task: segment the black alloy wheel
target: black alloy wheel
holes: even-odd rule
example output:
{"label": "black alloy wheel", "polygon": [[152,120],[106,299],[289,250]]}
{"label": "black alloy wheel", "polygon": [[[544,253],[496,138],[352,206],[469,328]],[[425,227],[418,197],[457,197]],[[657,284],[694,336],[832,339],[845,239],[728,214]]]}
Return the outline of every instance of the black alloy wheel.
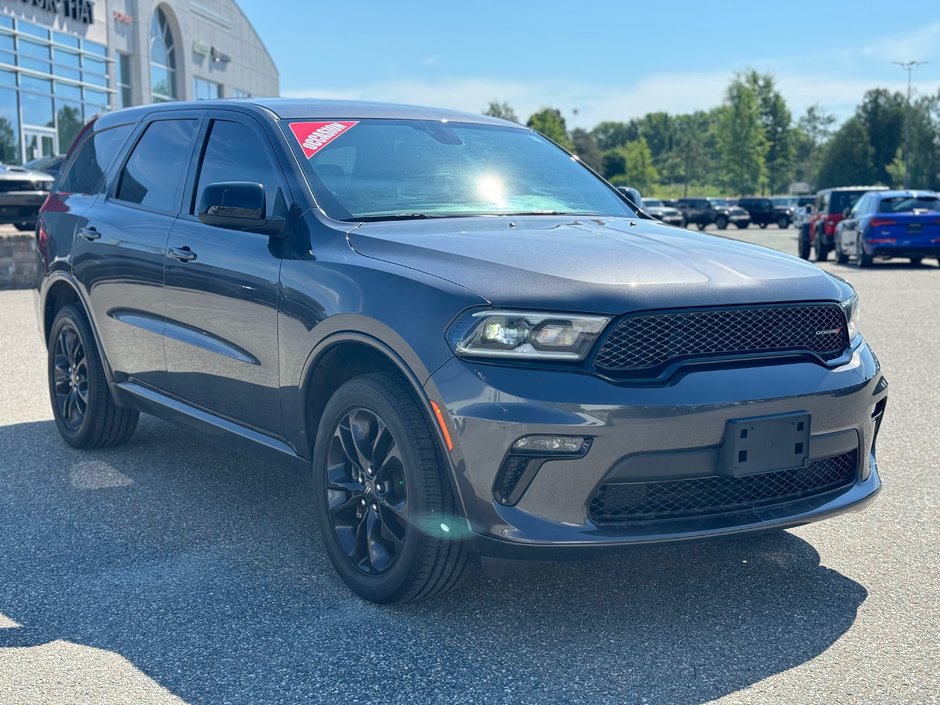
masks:
{"label": "black alloy wheel", "polygon": [[373,372],[344,382],[331,396],[321,416],[314,445],[313,478],[319,528],[326,550],[336,571],[351,590],[364,599],[379,603],[415,601],[438,595],[459,585],[465,576],[468,562],[465,521],[459,517],[439,445],[414,397],[395,376]]}
{"label": "black alloy wheel", "polygon": [[52,388],[57,415],[62,420],[62,424],[71,432],[77,432],[81,427],[87,414],[89,397],[88,378],[88,361],[86,351],[76,328],[71,325],[61,326],[53,342],[53,377]]}
{"label": "black alloy wheel", "polygon": [[379,574],[389,569],[400,555],[410,520],[410,509],[401,451],[386,423],[372,410],[360,407],[351,410],[343,416],[333,432],[326,471],[327,502],[332,528],[346,556],[357,569],[368,575]]}
{"label": "black alloy wheel", "polygon": [[83,312],[70,304],[60,310],[53,321],[49,336],[48,357],[48,381],[54,419],[59,433],[66,442],[76,448],[87,449],[115,446],[127,440],[136,428],[140,416],[137,410],[118,406],[110,394],[104,369],[91,327]]}
{"label": "black alloy wheel", "polygon": [[727,228],[728,223],[728,219],[724,216],[719,216],[716,220],[716,225],[718,229],[723,230]]}

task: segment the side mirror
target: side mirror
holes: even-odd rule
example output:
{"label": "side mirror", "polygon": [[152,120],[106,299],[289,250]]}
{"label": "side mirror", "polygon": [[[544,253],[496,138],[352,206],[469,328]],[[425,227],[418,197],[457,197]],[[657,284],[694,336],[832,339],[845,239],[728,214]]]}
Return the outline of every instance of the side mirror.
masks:
{"label": "side mirror", "polygon": [[848,218],[850,215],[851,209],[849,208],[845,208],[842,213],[843,217],[844,218]]}
{"label": "side mirror", "polygon": [[202,223],[212,226],[235,230],[255,232],[275,237],[282,233],[286,224],[286,218],[276,215],[269,219],[265,217],[266,208],[264,187],[261,183],[243,182],[217,182],[209,185],[204,189],[197,210],[197,216]]}
{"label": "side mirror", "polygon": [[621,190],[621,192],[631,203],[635,208],[642,209],[642,198],[640,193],[637,189],[630,187],[626,187]]}

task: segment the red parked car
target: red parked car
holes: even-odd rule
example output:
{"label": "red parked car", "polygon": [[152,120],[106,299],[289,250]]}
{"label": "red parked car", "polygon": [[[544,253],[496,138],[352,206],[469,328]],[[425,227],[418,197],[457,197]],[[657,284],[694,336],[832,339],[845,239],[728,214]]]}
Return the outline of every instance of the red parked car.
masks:
{"label": "red parked car", "polygon": [[828,255],[834,248],[834,237],[837,225],[843,218],[846,211],[852,208],[862,195],[871,191],[887,190],[887,186],[854,186],[825,189],[817,193],[814,211],[802,226],[799,244],[799,257],[809,260],[811,248],[815,249],[816,261],[826,261]]}

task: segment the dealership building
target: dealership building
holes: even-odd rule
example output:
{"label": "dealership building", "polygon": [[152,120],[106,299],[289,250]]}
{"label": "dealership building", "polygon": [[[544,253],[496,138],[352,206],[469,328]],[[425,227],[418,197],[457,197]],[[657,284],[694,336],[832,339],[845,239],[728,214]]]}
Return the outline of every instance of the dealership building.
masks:
{"label": "dealership building", "polygon": [[124,107],[163,101],[277,95],[279,90],[278,71],[260,39],[234,0],[0,0],[0,162],[20,164],[35,158],[65,152],[83,123],[97,113]]}

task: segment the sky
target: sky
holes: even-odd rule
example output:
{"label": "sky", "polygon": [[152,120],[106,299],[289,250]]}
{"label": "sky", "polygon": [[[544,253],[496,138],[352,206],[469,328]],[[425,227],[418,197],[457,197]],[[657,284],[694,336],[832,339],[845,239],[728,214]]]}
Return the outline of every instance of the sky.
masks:
{"label": "sky", "polygon": [[866,91],[875,87],[907,91],[907,73],[892,61],[928,61],[913,72],[914,94],[935,94],[940,88],[940,6],[935,2],[849,2],[833,0],[774,2],[652,2],[584,0],[577,2],[494,0],[451,2],[352,0],[237,0],[270,52],[280,72],[282,96],[370,100],[428,105],[480,113],[494,100],[508,103],[522,121],[541,107],[559,108],[570,127],[591,128],[603,120],[628,120],[655,111],[678,113],[717,106],[735,72],[749,68],[772,73],[796,120],[809,105],[820,104],[841,121],[850,116]]}

